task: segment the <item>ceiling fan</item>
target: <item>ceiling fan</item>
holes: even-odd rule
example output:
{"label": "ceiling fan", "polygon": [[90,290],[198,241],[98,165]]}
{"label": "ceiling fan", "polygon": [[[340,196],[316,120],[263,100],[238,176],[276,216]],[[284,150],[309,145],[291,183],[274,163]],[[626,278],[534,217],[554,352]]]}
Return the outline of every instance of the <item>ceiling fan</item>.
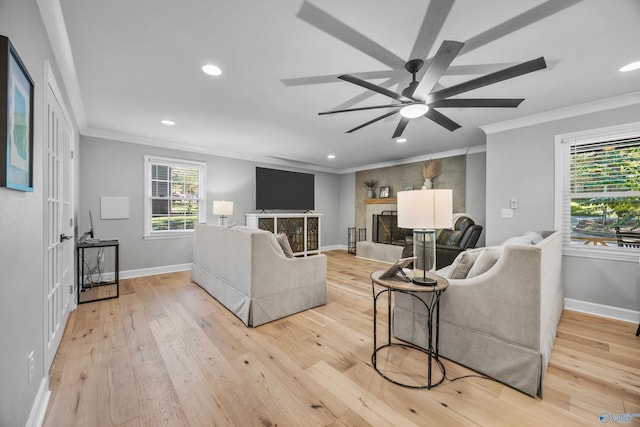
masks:
{"label": "ceiling fan", "polygon": [[323,115],[383,108],[392,108],[392,110],[345,132],[350,133],[397,113],[402,116],[396,128],[392,138],[400,137],[411,119],[424,116],[452,132],[461,126],[435,109],[438,108],[516,108],[525,99],[519,98],[450,98],[466,92],[525,74],[546,68],[546,63],[543,57],[538,58],[503,69],[481,77],[439,90],[434,90],[439,80],[444,74],[464,46],[462,42],[445,40],[429,64],[421,80],[416,81],[416,75],[425,63],[422,59],[413,59],[405,64],[405,69],[412,74],[412,82],[399,94],[383,87],[366,81],[348,74],[338,76],[338,78],[396,100],[399,103],[329,111],[318,113]]}

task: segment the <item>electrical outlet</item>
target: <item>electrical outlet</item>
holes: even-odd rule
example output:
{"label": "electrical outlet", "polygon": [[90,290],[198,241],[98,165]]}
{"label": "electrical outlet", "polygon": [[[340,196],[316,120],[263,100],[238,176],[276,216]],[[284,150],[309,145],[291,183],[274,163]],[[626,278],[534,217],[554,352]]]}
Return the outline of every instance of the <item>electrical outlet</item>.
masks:
{"label": "electrical outlet", "polygon": [[31,351],[28,356],[28,380],[29,384],[32,380],[35,372],[35,360],[34,351]]}
{"label": "electrical outlet", "polygon": [[518,205],[518,203],[517,198],[512,198],[510,201],[510,208],[513,209],[517,209]]}

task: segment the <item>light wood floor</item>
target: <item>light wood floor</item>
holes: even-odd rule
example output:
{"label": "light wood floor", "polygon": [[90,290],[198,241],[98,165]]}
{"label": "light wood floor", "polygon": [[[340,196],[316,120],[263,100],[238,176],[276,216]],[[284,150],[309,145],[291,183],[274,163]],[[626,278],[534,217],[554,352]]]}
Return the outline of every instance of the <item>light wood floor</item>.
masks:
{"label": "light wood floor", "polygon": [[[634,335],[637,325],[564,311],[545,382],[544,400],[532,398],[494,381],[473,377],[445,383],[431,390],[404,389],[383,379],[370,366],[372,343],[372,301],[369,273],[386,265],[357,259],[343,251],[330,251],[328,255],[328,304],[255,328],[248,328],[194,283],[186,272],[122,280],[120,298],[79,305],[70,317],[51,371],[51,398],[44,425],[50,426],[297,426],[521,425],[601,425],[599,415],[604,412],[615,415],[640,413],[640,338]],[[395,360],[379,362],[400,380],[402,372],[420,370],[424,365],[424,356],[417,351],[393,351]],[[448,379],[474,373],[445,359]],[[640,417],[633,417],[632,424],[640,425]]]}

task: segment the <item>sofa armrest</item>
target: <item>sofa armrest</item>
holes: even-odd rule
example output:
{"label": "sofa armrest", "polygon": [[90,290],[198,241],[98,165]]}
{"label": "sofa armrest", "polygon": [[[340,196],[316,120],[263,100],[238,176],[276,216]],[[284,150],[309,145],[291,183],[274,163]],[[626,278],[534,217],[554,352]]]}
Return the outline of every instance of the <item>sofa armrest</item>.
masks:
{"label": "sofa armrest", "polygon": [[251,296],[258,297],[321,284],[326,285],[327,256],[323,254],[297,258],[288,258],[275,248],[278,244],[273,235],[254,235],[251,264],[252,283]]}

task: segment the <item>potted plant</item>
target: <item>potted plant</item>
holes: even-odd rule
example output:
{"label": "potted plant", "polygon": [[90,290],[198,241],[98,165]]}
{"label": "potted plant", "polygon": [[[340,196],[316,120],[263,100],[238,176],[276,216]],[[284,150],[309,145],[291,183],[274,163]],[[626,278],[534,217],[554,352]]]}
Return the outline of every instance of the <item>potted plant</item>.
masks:
{"label": "potted plant", "polygon": [[369,179],[371,180],[365,180],[363,184],[367,189],[367,198],[373,198],[375,194],[374,191],[378,183],[378,181],[374,179]]}
{"label": "potted plant", "polygon": [[438,160],[430,160],[423,165],[423,173],[424,183],[421,189],[429,189],[433,188],[432,180],[440,174],[441,167]]}

